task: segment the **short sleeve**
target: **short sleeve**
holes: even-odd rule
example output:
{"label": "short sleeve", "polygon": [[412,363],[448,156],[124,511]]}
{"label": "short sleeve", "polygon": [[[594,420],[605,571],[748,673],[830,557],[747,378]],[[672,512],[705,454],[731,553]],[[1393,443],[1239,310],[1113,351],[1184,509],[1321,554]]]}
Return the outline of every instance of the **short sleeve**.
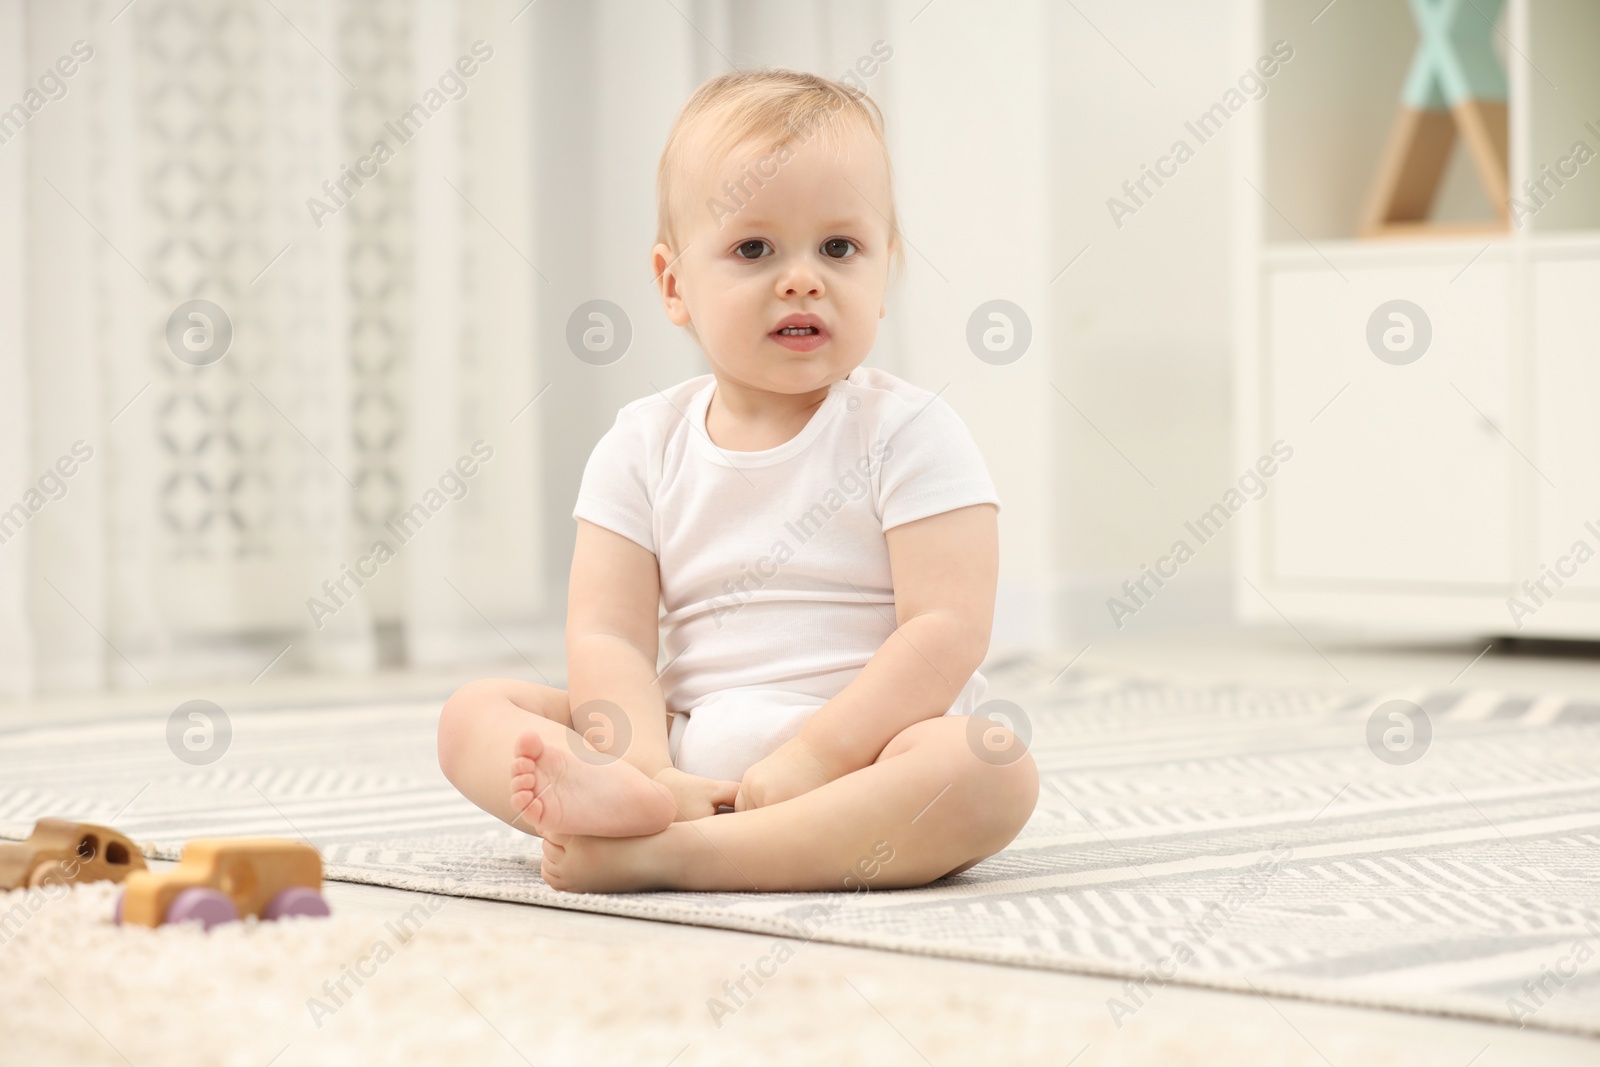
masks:
{"label": "short sleeve", "polygon": [[648,477],[649,449],[637,412],[625,407],[619,411],[613,425],[596,444],[586,464],[581,480],[573,513],[573,519],[583,519],[621,534],[655,554],[653,511]]}
{"label": "short sleeve", "polygon": [[880,510],[884,529],[962,507],[983,503],[1001,504],[979,448],[959,415],[942,399],[935,395],[929,402],[911,405],[904,418],[889,427],[888,449],[882,460]]}

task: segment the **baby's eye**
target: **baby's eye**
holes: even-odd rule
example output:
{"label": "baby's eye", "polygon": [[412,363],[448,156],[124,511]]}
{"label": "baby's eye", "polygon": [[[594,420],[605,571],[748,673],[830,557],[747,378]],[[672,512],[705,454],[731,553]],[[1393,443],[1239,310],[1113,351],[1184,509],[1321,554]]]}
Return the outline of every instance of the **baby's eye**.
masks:
{"label": "baby's eye", "polygon": [[[735,249],[742,258],[753,259],[762,258],[762,250],[767,246],[767,242],[757,239],[752,239],[742,243]],[[746,254],[748,250],[753,250],[753,254]]]}
{"label": "baby's eye", "polygon": [[855,247],[852,241],[842,238],[832,238],[825,242],[822,247],[823,254],[832,258],[841,259],[846,257],[850,254],[849,250]]}

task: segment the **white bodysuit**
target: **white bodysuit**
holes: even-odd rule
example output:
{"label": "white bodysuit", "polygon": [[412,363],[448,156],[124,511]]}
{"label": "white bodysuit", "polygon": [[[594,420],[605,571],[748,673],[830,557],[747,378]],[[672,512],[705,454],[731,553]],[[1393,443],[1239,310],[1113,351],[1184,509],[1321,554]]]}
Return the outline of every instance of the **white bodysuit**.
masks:
{"label": "white bodysuit", "polygon": [[[845,688],[897,627],[885,530],[917,519],[982,502],[1000,504],[980,451],[957,413],[941,398],[881,370],[860,366],[833,387],[798,436],[769,450],[734,453],[711,442],[704,425],[716,378],[707,373],[625,405],[586,463],[573,515],[624,535],[657,555],[660,575],[661,684],[672,722],[669,737],[673,764],[688,773],[731,781],[793,736],[816,709]],[[970,714],[984,696],[987,681],[975,671],[946,714]]]}

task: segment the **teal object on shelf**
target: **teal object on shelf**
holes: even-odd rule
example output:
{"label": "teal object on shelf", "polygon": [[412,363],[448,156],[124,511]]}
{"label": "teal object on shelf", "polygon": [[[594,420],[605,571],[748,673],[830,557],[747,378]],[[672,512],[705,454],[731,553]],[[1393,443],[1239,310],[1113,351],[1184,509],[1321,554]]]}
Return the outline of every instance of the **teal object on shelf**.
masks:
{"label": "teal object on shelf", "polygon": [[1492,45],[1495,26],[1504,7],[1504,0],[1408,0],[1421,37],[1402,91],[1402,103],[1417,110],[1447,110],[1467,100],[1507,101],[1507,77]]}

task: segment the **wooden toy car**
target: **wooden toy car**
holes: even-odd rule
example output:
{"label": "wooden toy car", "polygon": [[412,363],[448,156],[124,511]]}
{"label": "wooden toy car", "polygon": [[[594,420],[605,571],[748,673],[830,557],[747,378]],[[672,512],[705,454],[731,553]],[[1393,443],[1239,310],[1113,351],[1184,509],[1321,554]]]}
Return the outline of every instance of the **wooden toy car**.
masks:
{"label": "wooden toy car", "polygon": [[206,929],[250,914],[269,921],[291,916],[327,916],[331,912],[320,892],[322,884],[322,861],[318,851],[307,845],[283,839],[249,838],[241,839],[197,839],[186,844],[177,867],[163,872],[142,871],[127,879],[113,919],[117,922],[155,927],[165,923],[200,921]]}
{"label": "wooden toy car", "polygon": [[28,839],[20,843],[0,845],[0,890],[42,886],[52,882],[67,884],[109,880],[120,883],[133,871],[147,868],[143,856],[127,837],[108,827],[53,818],[45,818],[37,821]]}

